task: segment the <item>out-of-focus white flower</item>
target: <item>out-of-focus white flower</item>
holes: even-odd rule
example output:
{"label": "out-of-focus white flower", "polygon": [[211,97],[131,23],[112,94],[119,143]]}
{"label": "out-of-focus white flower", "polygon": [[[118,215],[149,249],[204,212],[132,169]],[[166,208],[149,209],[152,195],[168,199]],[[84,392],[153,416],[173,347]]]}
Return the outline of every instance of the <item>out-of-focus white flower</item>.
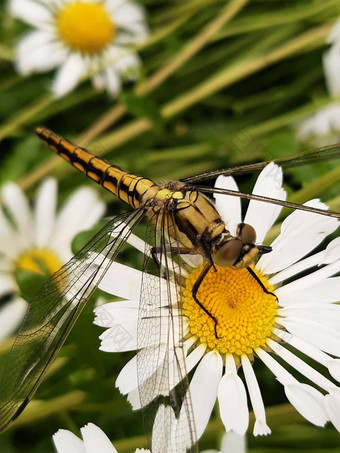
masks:
{"label": "out-of-focus white flower", "polygon": [[246,436],[238,434],[234,431],[230,431],[226,433],[225,432],[222,439],[221,444],[220,450],[216,450],[212,449],[202,451],[202,453],[246,453]]}
{"label": "out-of-focus white flower", "polygon": [[[80,429],[83,441],[70,431],[61,429],[56,432],[53,436],[53,440],[57,453],[119,453],[103,431],[99,427],[92,423],[89,423]],[[134,453],[150,453],[150,451],[145,449],[136,449]]]}
{"label": "out-of-focus white flower", "polygon": [[326,40],[333,45],[323,54],[323,66],[326,84],[329,95],[334,101],[319,110],[313,115],[300,123],[297,129],[297,138],[299,141],[308,142],[315,146],[323,146],[333,144],[340,141],[340,102],[335,99],[340,96],[340,20],[339,18]]}
{"label": "out-of-focus white flower", "polygon": [[72,257],[71,242],[79,232],[90,228],[98,221],[105,211],[105,205],[100,200],[95,190],[86,187],[78,189],[71,195],[57,213],[57,182],[54,178],[50,178],[41,184],[37,192],[33,209],[22,190],[14,183],[5,183],[0,194],[3,207],[0,212],[0,297],[9,300],[0,308],[0,340],[4,339],[14,331],[21,322],[27,307],[27,303],[19,294],[19,289],[16,277],[17,271],[22,270],[38,275],[44,273],[50,275],[56,271]]}
{"label": "out-of-focus white flower", "polygon": [[121,87],[121,75],[132,80],[136,78],[140,64],[138,56],[133,52],[132,47],[145,40],[148,33],[142,8],[133,1],[129,0],[52,0],[48,1],[30,0],[10,0],[10,11],[13,16],[20,19],[36,29],[18,42],[17,51],[17,68],[20,73],[25,75],[33,72],[45,72],[55,68],[59,68],[52,86],[52,92],[58,96],[62,96],[71,91],[81,80],[90,77],[95,87],[100,90],[106,88],[111,95],[117,95]]}
{"label": "out-of-focus white flower", "polygon": [[301,123],[297,132],[297,138],[301,141],[309,141],[315,146],[323,146],[336,143],[340,141],[340,103],[336,103],[327,106],[318,111],[312,116]]}
{"label": "out-of-focus white flower", "polygon": [[332,46],[329,50],[324,53],[323,58],[323,64],[326,82],[327,87],[329,93],[331,97],[335,98],[340,95],[340,42],[339,45]]}

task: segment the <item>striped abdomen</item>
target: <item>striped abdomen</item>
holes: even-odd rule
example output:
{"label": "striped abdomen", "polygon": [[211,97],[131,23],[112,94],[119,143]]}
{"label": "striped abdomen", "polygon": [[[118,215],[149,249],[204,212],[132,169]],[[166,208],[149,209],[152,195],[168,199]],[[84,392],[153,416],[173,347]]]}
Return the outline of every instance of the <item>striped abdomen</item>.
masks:
{"label": "striped abdomen", "polygon": [[151,193],[146,198],[150,198],[152,194],[158,192],[159,188],[154,182],[146,178],[131,174],[95,155],[82,148],[78,147],[44,127],[40,127],[36,129],[36,133],[43,142],[52,150],[58,154],[80,171],[128,204],[135,209],[139,207],[144,195],[144,201],[149,189]]}
{"label": "striped abdomen", "polygon": [[145,207],[146,214],[155,225],[157,229],[176,240],[183,246],[189,249],[196,249],[199,245],[200,238],[204,236],[208,244],[225,230],[225,226],[212,202],[197,191],[187,190],[184,184],[178,181],[160,186],[149,179],[134,175],[129,173],[80,147],[74,145],[46,128],[41,127],[36,129],[36,133],[49,148],[58,154],[80,171],[128,204],[133,208]]}

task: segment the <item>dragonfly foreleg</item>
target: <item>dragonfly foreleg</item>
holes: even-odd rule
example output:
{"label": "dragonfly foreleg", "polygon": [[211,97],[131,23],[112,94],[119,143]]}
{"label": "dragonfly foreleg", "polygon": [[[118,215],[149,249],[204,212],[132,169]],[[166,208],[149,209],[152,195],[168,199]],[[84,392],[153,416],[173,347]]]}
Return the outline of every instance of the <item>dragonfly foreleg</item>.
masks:
{"label": "dragonfly foreleg", "polygon": [[272,295],[277,300],[278,300],[277,296],[273,293],[267,290],[267,289],[257,275],[250,267],[246,267],[247,270],[252,276],[260,286],[265,293],[268,294]]}
{"label": "dragonfly foreleg", "polygon": [[210,261],[205,264],[205,265],[195,283],[192,288],[192,294],[193,298],[195,301],[199,306],[214,322],[214,330],[216,339],[218,339],[219,338],[217,334],[217,319],[206,309],[202,303],[198,300],[197,295],[199,288],[205,277],[213,265]]}

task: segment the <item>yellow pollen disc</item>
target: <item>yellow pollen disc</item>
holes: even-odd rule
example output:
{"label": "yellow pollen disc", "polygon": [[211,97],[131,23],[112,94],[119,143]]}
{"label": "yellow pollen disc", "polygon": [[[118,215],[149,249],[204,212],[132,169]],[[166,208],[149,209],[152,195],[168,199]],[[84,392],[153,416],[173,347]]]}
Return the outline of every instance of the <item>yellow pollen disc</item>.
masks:
{"label": "yellow pollen disc", "polygon": [[103,50],[113,39],[116,32],[116,28],[109,15],[101,3],[95,3],[76,1],[76,2],[67,4],[59,13],[57,20],[57,27],[60,37],[67,45],[76,50],[86,54],[94,54]]}
{"label": "yellow pollen disc", "polygon": [[62,266],[61,262],[54,252],[50,250],[46,249],[40,249],[32,249],[25,252],[20,256],[16,263],[16,268],[21,269],[35,273],[43,275],[47,273],[51,275],[55,272]]}
{"label": "yellow pollen disc", "polygon": [[[211,349],[217,348],[221,354],[231,353],[240,356],[244,354],[251,355],[256,348],[266,345],[266,341],[270,336],[274,325],[278,307],[276,297],[265,292],[257,280],[245,268],[235,270],[229,267],[216,266],[217,272],[211,269],[200,285],[196,298],[217,321],[217,339],[215,333],[215,324],[213,320],[195,301],[192,296],[192,288],[202,270],[203,266],[192,271],[185,283],[185,287],[183,291],[183,311],[188,320],[190,332],[197,337]],[[259,279],[268,291],[272,292],[274,289],[262,274],[253,269]]]}

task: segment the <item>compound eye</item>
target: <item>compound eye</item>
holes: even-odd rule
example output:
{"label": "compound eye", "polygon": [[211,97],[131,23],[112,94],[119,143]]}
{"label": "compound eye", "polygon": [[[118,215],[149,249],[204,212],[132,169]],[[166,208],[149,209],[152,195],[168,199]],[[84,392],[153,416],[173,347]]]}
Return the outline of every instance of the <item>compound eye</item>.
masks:
{"label": "compound eye", "polygon": [[243,244],[254,244],[256,241],[256,232],[254,228],[251,225],[242,223],[238,225],[237,232],[238,237],[239,237]]}
{"label": "compound eye", "polygon": [[229,266],[233,264],[240,257],[243,246],[242,242],[238,239],[232,239],[223,245],[217,252],[214,257],[214,262],[219,265],[224,266]]}

